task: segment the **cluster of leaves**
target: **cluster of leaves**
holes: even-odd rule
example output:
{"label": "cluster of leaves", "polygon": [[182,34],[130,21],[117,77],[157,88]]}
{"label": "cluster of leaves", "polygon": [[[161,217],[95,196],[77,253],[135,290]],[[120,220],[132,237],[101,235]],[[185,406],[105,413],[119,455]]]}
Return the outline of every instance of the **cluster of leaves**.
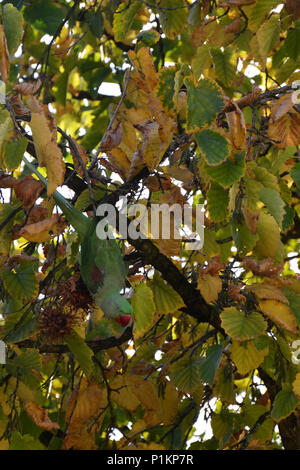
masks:
{"label": "cluster of leaves", "polygon": [[[0,265],[1,324],[0,337],[7,346],[7,359],[0,369],[0,449],[12,449],[208,449],[296,449],[299,441],[300,371],[293,349],[300,327],[300,282],[290,263],[298,260],[300,172],[299,167],[300,117],[293,84],[299,78],[299,47],[300,9],[297,0],[216,0],[88,0],[84,1],[17,0],[0,3],[0,74],[5,86],[0,113]],[[188,237],[176,237],[175,220],[170,218],[171,239],[166,240],[148,230],[146,239],[129,239],[121,246],[128,266],[127,294],[134,310],[133,326],[125,330],[102,316],[79,277],[78,261],[81,240],[57,210],[52,195],[59,186],[69,190],[72,205],[90,214],[99,202],[116,203],[121,195],[145,207],[144,216],[148,218],[151,204],[205,205],[204,244],[202,250],[188,251]],[[201,409],[212,429],[212,437],[197,434],[195,423]],[[23,162],[24,154],[47,179],[47,191]],[[120,96],[104,95],[99,88],[105,81],[120,88]]]}

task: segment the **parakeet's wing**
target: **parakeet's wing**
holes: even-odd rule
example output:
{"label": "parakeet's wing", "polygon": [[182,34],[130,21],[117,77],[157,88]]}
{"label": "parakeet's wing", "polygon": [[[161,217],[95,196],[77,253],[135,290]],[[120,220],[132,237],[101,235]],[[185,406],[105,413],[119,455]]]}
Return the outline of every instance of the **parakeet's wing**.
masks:
{"label": "parakeet's wing", "polygon": [[125,266],[120,249],[115,239],[102,240],[98,238],[96,231],[97,219],[95,219],[92,224],[89,231],[84,238],[81,247],[81,254],[80,269],[82,278],[91,293],[95,294],[96,292],[104,296],[111,292],[119,292],[124,287],[126,272]]}

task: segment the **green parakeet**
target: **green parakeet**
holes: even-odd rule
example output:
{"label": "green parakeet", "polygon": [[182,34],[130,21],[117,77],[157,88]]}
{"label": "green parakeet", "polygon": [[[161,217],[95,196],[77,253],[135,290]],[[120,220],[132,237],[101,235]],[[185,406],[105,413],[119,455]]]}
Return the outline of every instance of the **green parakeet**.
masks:
{"label": "green parakeet", "polygon": [[[126,327],[131,321],[132,308],[129,302],[125,298],[120,295],[120,291],[125,287],[125,282],[126,270],[119,246],[114,238],[102,240],[98,238],[96,231],[98,221],[97,217],[90,219],[69,203],[59,192],[55,191],[53,198],[62,211],[68,221],[81,236],[83,240],[81,246],[81,250],[79,262],[81,276],[89,291],[93,297],[96,303],[102,310],[106,317],[114,319],[122,326]],[[24,158],[26,164],[38,177],[46,186],[47,182],[31,163]]]}

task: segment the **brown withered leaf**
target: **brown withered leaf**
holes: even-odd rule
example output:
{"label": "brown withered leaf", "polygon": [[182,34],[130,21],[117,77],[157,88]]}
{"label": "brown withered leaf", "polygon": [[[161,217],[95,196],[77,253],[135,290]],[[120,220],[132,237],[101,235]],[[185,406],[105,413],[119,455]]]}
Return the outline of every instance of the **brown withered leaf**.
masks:
{"label": "brown withered leaf", "polygon": [[241,29],[241,19],[239,15],[238,17],[233,20],[232,23],[231,23],[224,28],[225,33],[236,33],[240,31]]}
{"label": "brown withered leaf", "polygon": [[298,19],[300,16],[300,4],[299,0],[285,0],[285,9],[290,16],[291,14],[294,21]]}
{"label": "brown withered leaf", "polygon": [[209,260],[207,266],[201,270],[204,271],[205,271],[206,274],[210,274],[212,276],[218,276],[220,271],[220,270],[224,269],[225,266],[224,263],[221,263],[220,260],[219,256],[215,256]]}
{"label": "brown withered leaf", "polygon": [[162,169],[165,173],[171,177],[183,182],[186,188],[192,188],[194,180],[194,176],[192,172],[187,168],[180,167],[180,166],[173,165],[171,166],[166,166],[162,167]]}
{"label": "brown withered leaf", "polygon": [[37,426],[43,429],[48,431],[57,430],[59,429],[59,424],[56,422],[51,421],[48,415],[48,410],[39,406],[36,402],[30,401],[25,404],[25,409],[30,418],[32,419]]}
{"label": "brown withered leaf", "polygon": [[63,232],[66,227],[66,224],[62,218],[58,215],[54,215],[51,217],[29,225],[27,224],[23,227],[16,233],[14,237],[17,238],[22,237],[29,241],[34,242],[44,242]]}
{"label": "brown withered leaf", "polygon": [[231,283],[228,287],[228,296],[233,299],[239,302],[242,302],[246,301],[246,297],[242,294],[241,295],[240,291],[243,286],[243,284],[235,284]]}
{"label": "brown withered leaf", "polygon": [[231,100],[231,104],[235,107],[235,110],[230,112],[226,113],[226,118],[228,123],[231,140],[233,144],[236,149],[242,149],[246,144],[246,126],[243,114],[241,110],[235,102]]}
{"label": "brown withered leaf", "polygon": [[42,183],[38,181],[31,176],[29,174],[20,180],[17,180],[14,184],[14,188],[16,196],[23,204],[23,207],[26,209],[30,208],[38,198],[40,194],[44,187]]}
{"label": "brown withered leaf", "polygon": [[145,166],[140,149],[138,149],[133,155],[131,162],[130,167],[127,178],[128,181],[132,180]]}
{"label": "brown withered leaf", "polygon": [[6,83],[8,82],[10,69],[10,60],[9,55],[6,38],[4,31],[4,25],[0,25],[0,71],[2,80]]}
{"label": "brown withered leaf", "polygon": [[258,276],[265,277],[276,278],[281,272],[283,268],[283,264],[275,266],[275,261],[271,258],[267,258],[261,261],[255,260],[249,257],[243,257],[243,267],[247,270],[251,270],[253,274]]}
{"label": "brown withered leaf", "polygon": [[17,181],[15,178],[0,171],[0,188],[14,188],[15,185]]}
{"label": "brown withered leaf", "polygon": [[31,211],[27,220],[27,224],[29,225],[40,221],[46,219],[48,216],[48,209],[39,205],[35,205]]}
{"label": "brown withered leaf", "polygon": [[284,115],[293,108],[294,104],[293,100],[292,99],[292,93],[288,94],[290,95],[284,96],[282,97],[278,100],[272,105],[271,110],[270,116],[272,121],[274,122],[281,118]]}
{"label": "brown withered leaf", "polygon": [[11,96],[10,100],[10,104],[12,107],[15,115],[18,116],[25,116],[30,115],[30,111],[28,107],[27,108],[18,94],[14,94],[16,95]]}
{"label": "brown withered leaf", "polygon": [[149,176],[146,181],[146,185],[150,191],[155,192],[157,191],[168,190],[172,187],[172,183],[170,177],[161,173],[158,173],[154,176]]}
{"label": "brown withered leaf", "polygon": [[272,139],[275,146],[279,148],[284,149],[289,146],[295,146],[299,145],[300,141],[300,116],[298,112],[294,110],[290,110],[274,122],[269,121],[268,137]]}
{"label": "brown withered leaf", "polygon": [[82,178],[84,177],[84,169],[83,169],[81,164],[78,159],[78,154],[80,158],[83,165],[86,166],[88,162],[88,158],[87,153],[85,149],[82,145],[78,144],[73,138],[73,143],[76,148],[77,152],[76,153],[72,146],[70,146],[70,150],[72,155],[75,169]]}
{"label": "brown withered leaf", "polygon": [[[261,90],[257,85],[253,85],[252,91],[246,95],[242,97],[235,102],[239,108],[241,108],[254,102],[258,96],[261,92]],[[231,100],[227,99],[227,103],[224,109],[225,114],[227,112],[234,111],[234,105],[233,105]]]}
{"label": "brown withered leaf", "polygon": [[99,146],[100,151],[105,152],[115,148],[118,147],[121,142],[123,134],[123,129],[121,121],[117,121],[116,125],[111,129],[108,130],[104,135],[101,141],[100,148]]}
{"label": "brown withered leaf", "polygon": [[220,6],[221,7],[230,7],[250,5],[256,2],[256,0],[228,0],[226,1],[221,3]]}
{"label": "brown withered leaf", "polygon": [[14,85],[13,87],[13,91],[20,94],[24,96],[27,96],[32,95],[36,93],[40,87],[42,82],[41,81],[40,79],[39,79],[34,82],[26,82]]}

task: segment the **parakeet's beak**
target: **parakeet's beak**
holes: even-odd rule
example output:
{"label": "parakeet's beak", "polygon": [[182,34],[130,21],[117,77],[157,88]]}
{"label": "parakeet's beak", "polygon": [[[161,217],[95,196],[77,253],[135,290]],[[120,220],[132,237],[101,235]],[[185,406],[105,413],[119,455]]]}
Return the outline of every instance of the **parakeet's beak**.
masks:
{"label": "parakeet's beak", "polygon": [[115,319],[122,327],[127,327],[130,322],[132,317],[130,316],[132,315],[127,315],[123,314],[125,315],[121,315]]}

